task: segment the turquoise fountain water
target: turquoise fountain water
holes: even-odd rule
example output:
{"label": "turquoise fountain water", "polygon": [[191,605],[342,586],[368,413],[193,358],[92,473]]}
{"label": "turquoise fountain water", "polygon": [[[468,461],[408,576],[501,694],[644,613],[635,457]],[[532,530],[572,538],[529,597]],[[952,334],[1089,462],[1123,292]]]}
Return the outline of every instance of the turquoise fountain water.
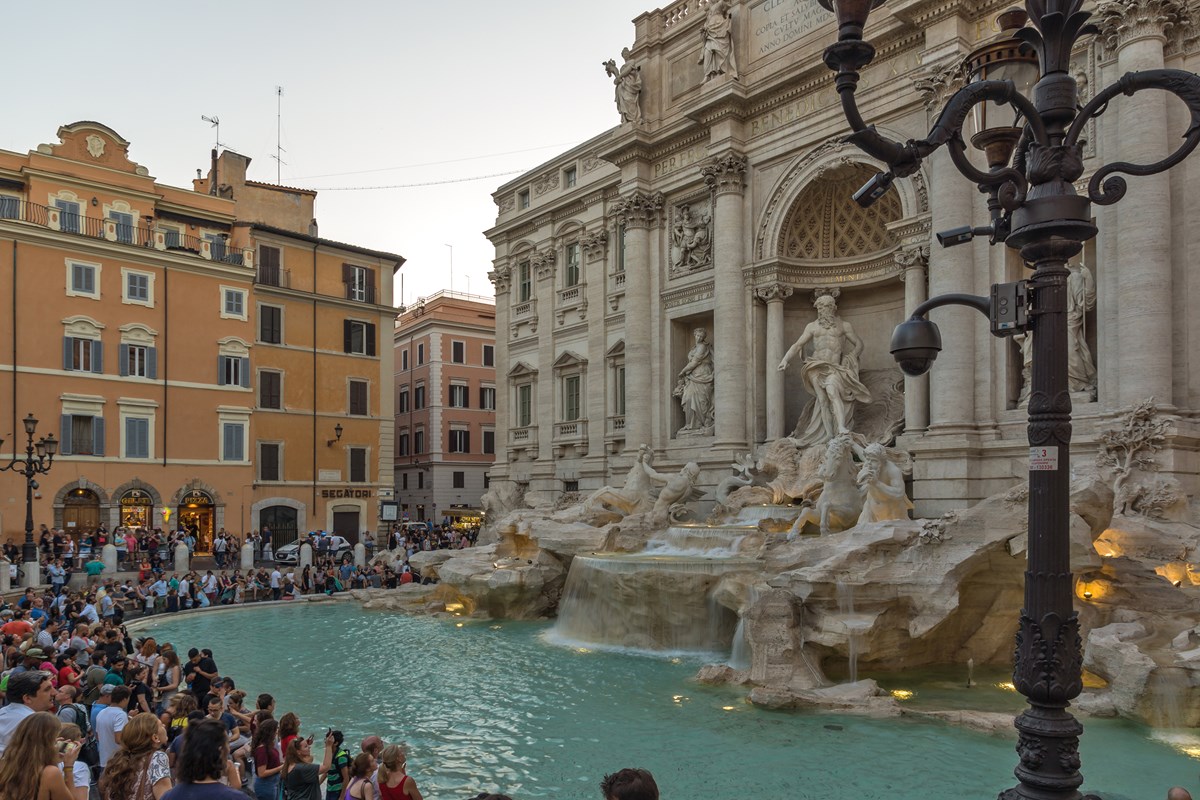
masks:
{"label": "turquoise fountain water", "polygon": [[[212,646],[221,672],[252,694],[267,690],[277,696],[279,712],[297,710],[304,732],[320,735],[328,725],[343,730],[354,744],[369,732],[410,745],[409,769],[429,800],[468,798],[483,790],[504,791],[516,799],[599,800],[598,782],[603,773],[625,766],[644,766],[654,773],[666,800],[703,797],[900,798],[943,800],[990,796],[1013,784],[1014,740],[981,735],[938,723],[760,711],[744,703],[742,691],[704,687],[690,682],[700,662],[681,658],[656,658],[549,645],[542,639],[549,625],[418,618],[364,611],[352,604],[337,603],[160,618],[134,635],[151,634],[180,648]],[[1082,747],[1087,789],[1111,797],[1161,798],[1170,785],[1194,786],[1198,763],[1181,752],[1188,744],[1151,742],[1144,729],[1108,720],[1088,720]],[[934,676],[908,686],[896,675],[885,686],[915,690],[914,704],[943,691],[948,701],[996,708],[1012,706],[1016,695],[988,686],[957,693],[958,675]]]}

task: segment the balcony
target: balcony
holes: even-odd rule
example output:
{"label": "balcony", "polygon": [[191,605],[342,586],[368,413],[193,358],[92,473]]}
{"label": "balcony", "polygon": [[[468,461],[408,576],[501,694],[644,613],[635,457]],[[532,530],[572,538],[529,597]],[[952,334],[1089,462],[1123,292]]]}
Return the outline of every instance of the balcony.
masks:
{"label": "balcony", "polygon": [[585,285],[578,284],[573,286],[560,290],[558,296],[558,303],[560,307],[565,308],[576,306],[583,300],[584,296]]}
{"label": "balcony", "polygon": [[260,264],[257,271],[255,282],[260,285],[270,286],[284,288],[291,288],[291,271],[279,268],[278,266],[268,267]]}
{"label": "balcony", "polygon": [[625,415],[608,416],[606,430],[606,438],[614,438],[623,439],[625,434]]}
{"label": "balcony", "polygon": [[538,426],[525,426],[527,427],[514,428],[509,430],[509,448],[515,450],[531,448],[536,448],[538,443]]}
{"label": "balcony", "polygon": [[512,320],[519,320],[527,317],[536,316],[537,310],[537,301],[535,297],[528,300],[515,304],[512,310]]}
{"label": "balcony", "polygon": [[587,438],[587,420],[575,420],[573,421],[559,422],[555,424],[554,439],[555,444],[569,444],[586,442]]}
{"label": "balcony", "polygon": [[47,207],[25,201],[14,201],[0,204],[0,220],[13,220],[64,233],[136,247],[196,255],[204,259],[241,266],[254,267],[254,251],[230,248],[223,238],[207,239],[187,235],[175,230],[145,227],[107,218],[90,217],[53,207]]}

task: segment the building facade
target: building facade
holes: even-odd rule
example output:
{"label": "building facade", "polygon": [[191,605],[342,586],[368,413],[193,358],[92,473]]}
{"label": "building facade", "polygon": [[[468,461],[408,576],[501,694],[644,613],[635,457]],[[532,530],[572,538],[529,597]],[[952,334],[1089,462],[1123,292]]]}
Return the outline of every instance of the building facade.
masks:
{"label": "building facade", "polygon": [[477,524],[481,519],[480,497],[489,487],[489,472],[496,453],[495,413],[497,398],[495,359],[495,305],[489,298],[443,290],[402,311],[394,330],[396,460],[395,481],[401,517],[412,521],[431,520]]}
{"label": "building facade", "polygon": [[[320,239],[310,229],[314,193],[246,182],[246,158],[227,152],[215,163],[233,179],[213,188],[209,176],[189,190],[160,184],[128,157],[129,143],[102,123],[80,122],[59,129],[59,144],[42,145],[28,154],[0,151],[0,284],[12,317],[0,335],[0,381],[6,382],[0,414],[15,431],[26,412],[39,418],[38,435],[54,432],[63,444],[34,504],[35,520],[77,533],[121,525],[196,528],[202,553],[221,528],[241,534],[266,525],[288,536],[305,526],[350,529],[353,507],[355,535],[377,529],[379,492],[391,490],[391,352],[341,335],[346,320],[360,320],[362,334],[392,324],[391,277],[404,259]],[[0,531],[17,537],[24,524],[24,479],[5,472],[0,503]],[[375,276],[372,292],[353,294],[342,279],[343,263],[359,266]],[[354,379],[367,382],[367,413],[349,412]],[[268,372],[293,378],[279,381],[279,407],[263,407],[263,398],[275,399],[260,376]],[[256,193],[264,196],[248,219],[239,213],[241,198]],[[0,460],[23,454],[24,442],[9,436]],[[356,446],[367,450],[368,469],[353,471]],[[273,469],[264,446],[278,443]],[[289,216],[269,213],[272,207],[300,209]],[[344,435],[336,440],[332,428],[340,420]],[[280,286],[286,273],[296,288]]]}
{"label": "building facade", "polygon": [[[534,502],[552,502],[564,492],[619,482],[643,442],[654,450],[659,470],[696,461],[709,488],[728,475],[731,461],[765,443],[802,430],[809,402],[797,357],[783,370],[784,354],[816,317],[815,299],[829,294],[864,346],[858,365],[863,385],[854,427],[876,439],[893,437],[916,457],[913,492],[918,514],[938,514],[1001,491],[1024,477],[1027,456],[1024,357],[1019,341],[993,338],[973,310],[936,310],[946,346],[928,377],[906,378],[888,353],[892,328],[929,295],[953,292],[987,295],[990,284],[1015,280],[1026,274],[1018,255],[981,239],[952,249],[937,247],[933,232],[989,223],[984,200],[942,149],[867,210],[850,199],[883,166],[842,141],[849,131],[822,50],[837,37],[833,17],[814,0],[747,0],[719,20],[725,5],[683,0],[638,17],[626,65],[609,71],[617,85],[614,127],[497,189],[498,223],[486,233],[495,246],[499,445],[492,480],[518,483]],[[1100,433],[1121,409],[1150,396],[1177,416],[1161,460],[1190,493],[1198,489],[1195,418],[1200,405],[1200,362],[1192,369],[1200,328],[1190,294],[1200,283],[1188,266],[1200,243],[1189,218],[1200,197],[1190,162],[1158,177],[1131,179],[1124,203],[1094,209],[1100,231],[1073,268],[1087,277],[1077,313],[1093,375],[1074,387],[1076,459],[1091,460]],[[997,35],[996,15],[1010,4],[988,0],[904,0],[875,10],[868,35],[879,50],[857,94],[865,119],[898,141],[925,136],[942,101],[964,81],[962,62],[972,49]],[[1102,33],[1082,42],[1071,63],[1087,93],[1132,69],[1198,66],[1192,3],[1101,2]],[[1089,125],[1083,186],[1101,163],[1151,162],[1168,154],[1167,138],[1189,127],[1183,106],[1137,96]],[[691,378],[699,359],[708,389]]]}

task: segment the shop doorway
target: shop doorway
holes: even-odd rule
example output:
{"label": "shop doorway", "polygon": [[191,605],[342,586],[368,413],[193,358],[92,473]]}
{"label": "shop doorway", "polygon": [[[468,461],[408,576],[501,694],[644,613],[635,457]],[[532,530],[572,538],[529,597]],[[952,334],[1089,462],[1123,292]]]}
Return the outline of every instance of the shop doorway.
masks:
{"label": "shop doorway", "polygon": [[333,532],[345,538],[352,544],[358,543],[361,530],[359,522],[360,518],[360,511],[356,508],[352,510],[341,511],[335,510],[333,516]]}
{"label": "shop doorway", "polygon": [[82,535],[95,532],[100,523],[100,501],[96,493],[88,489],[78,488],[69,492],[64,499],[63,518],[63,526],[66,531],[77,538]]}
{"label": "shop doorway", "polygon": [[205,492],[193,489],[181,498],[177,515],[178,524],[192,533],[196,539],[195,554],[211,554],[214,535],[214,527],[215,509],[212,497]]}
{"label": "shop doorway", "polygon": [[259,512],[259,531],[269,529],[271,535],[272,549],[276,550],[282,546],[296,541],[298,537],[298,514],[297,509],[286,506],[279,505],[265,508]]}

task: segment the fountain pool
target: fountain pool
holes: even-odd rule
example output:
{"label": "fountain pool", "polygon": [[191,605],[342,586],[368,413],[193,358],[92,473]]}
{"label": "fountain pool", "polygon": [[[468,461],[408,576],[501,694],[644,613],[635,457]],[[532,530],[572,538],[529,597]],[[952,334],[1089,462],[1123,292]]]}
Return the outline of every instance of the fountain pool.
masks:
{"label": "fountain pool", "polygon": [[[517,799],[597,800],[600,776],[623,766],[643,766],[654,772],[664,798],[710,797],[905,798],[932,800],[992,795],[1013,784],[1014,742],[936,723],[904,719],[879,720],[812,713],[772,713],[745,704],[742,690],[701,686],[690,681],[701,662],[684,658],[658,658],[549,645],[544,639],[548,624],[421,618],[363,610],[350,603],[305,604],[153,619],[133,632],[177,647],[212,647],[221,672],[252,694],[267,690],[277,697],[279,712],[297,710],[304,732],[319,734],[328,726],[342,729],[353,744],[370,732],[408,743],[410,771],[429,800],[471,797],[480,790],[503,791]],[[1152,742],[1144,729],[1123,722],[1089,719],[1082,746],[1087,790],[1111,797],[1159,797],[1172,785],[1193,786],[1198,762],[1184,754],[1187,744]]]}

